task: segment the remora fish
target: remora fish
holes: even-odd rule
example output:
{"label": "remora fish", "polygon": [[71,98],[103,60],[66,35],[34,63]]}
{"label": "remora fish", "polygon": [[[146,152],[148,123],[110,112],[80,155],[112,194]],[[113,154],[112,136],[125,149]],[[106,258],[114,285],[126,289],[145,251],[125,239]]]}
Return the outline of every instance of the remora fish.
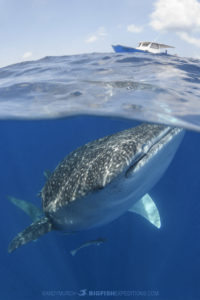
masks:
{"label": "remora fish", "polygon": [[85,145],[72,152],[66,157],[60,163],[47,181],[41,192],[44,216],[39,220],[33,223],[13,239],[9,246],[8,251],[12,252],[20,246],[28,242],[36,239],[42,235],[53,230],[60,230],[70,233],[84,230],[106,224],[117,218],[129,210],[139,213],[154,223],[154,216],[156,216],[155,225],[159,227],[159,215],[155,205],[150,197],[145,194],[154,186],[164,173],[171,162],[180,143],[184,133],[182,129],[168,127],[168,126],[152,124],[143,124],[136,127],[96,140]]}
{"label": "remora fish", "polygon": [[89,241],[82,244],[77,248],[71,251],[70,252],[72,256],[75,256],[77,252],[83,248],[88,247],[92,245],[98,246],[105,242],[107,240],[104,238],[97,238],[99,239]]}

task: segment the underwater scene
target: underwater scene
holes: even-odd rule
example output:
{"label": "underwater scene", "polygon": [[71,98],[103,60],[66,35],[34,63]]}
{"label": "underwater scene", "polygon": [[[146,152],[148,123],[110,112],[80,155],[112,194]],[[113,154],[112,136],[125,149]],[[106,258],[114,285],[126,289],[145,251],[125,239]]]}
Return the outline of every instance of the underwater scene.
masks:
{"label": "underwater scene", "polygon": [[200,60],[169,55],[109,53],[87,54],[44,58],[36,61],[29,61],[0,68],[0,153],[1,163],[0,180],[1,184],[0,197],[1,201],[0,220],[1,241],[0,256],[0,300],[19,299],[99,299],[127,299],[196,300],[200,299],[200,131]]}

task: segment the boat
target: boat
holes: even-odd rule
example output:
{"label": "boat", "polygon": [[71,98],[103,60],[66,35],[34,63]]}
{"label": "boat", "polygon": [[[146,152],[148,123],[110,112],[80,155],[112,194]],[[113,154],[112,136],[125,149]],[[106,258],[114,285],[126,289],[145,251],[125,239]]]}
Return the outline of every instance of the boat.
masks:
{"label": "boat", "polygon": [[121,52],[137,52],[144,53],[149,52],[155,54],[168,54],[167,49],[170,48],[175,48],[175,47],[164,44],[162,44],[154,42],[149,42],[145,41],[143,42],[139,42],[138,47],[134,48],[121,45],[112,45],[113,50],[118,53]]}

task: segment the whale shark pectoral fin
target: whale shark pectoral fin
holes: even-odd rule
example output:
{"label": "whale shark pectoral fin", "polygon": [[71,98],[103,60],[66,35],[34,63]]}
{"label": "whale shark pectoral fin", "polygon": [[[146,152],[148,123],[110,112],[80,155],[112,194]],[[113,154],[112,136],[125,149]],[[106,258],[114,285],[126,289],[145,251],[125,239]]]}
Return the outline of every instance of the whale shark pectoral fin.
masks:
{"label": "whale shark pectoral fin", "polygon": [[43,217],[43,218],[33,223],[23,231],[18,234],[11,242],[9,245],[8,250],[9,253],[13,252],[15,250],[19,247],[31,241],[33,241],[37,239],[39,237],[47,233],[52,230],[53,230],[53,226],[52,224],[47,217]]}
{"label": "whale shark pectoral fin", "polygon": [[138,202],[135,203],[131,209],[128,210],[131,212],[133,212],[138,214],[142,216],[148,220],[151,223],[158,228],[162,227],[161,226],[161,222],[159,213],[157,208],[156,205],[152,199],[149,194],[145,194]]}
{"label": "whale shark pectoral fin", "polygon": [[30,202],[19,199],[11,196],[7,196],[8,199],[14,204],[26,213],[32,220],[34,222],[38,220],[42,217],[43,214],[41,210],[36,206]]}

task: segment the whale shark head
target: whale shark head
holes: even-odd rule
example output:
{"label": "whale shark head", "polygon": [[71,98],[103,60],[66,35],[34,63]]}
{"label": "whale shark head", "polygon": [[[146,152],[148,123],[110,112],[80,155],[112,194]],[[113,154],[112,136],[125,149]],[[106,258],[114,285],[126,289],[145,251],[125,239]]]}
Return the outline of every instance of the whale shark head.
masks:
{"label": "whale shark head", "polygon": [[[174,143],[167,150],[175,153],[181,139],[181,129],[166,127],[168,126],[149,124],[142,124],[142,125],[126,130],[117,133],[91,142],[77,149],[64,158],[55,170],[45,185],[42,191],[43,204],[43,208],[46,212],[59,210],[59,208],[104,188],[119,176],[124,175],[129,176],[131,172],[137,165],[141,168],[153,157],[160,153],[156,150],[167,148],[164,146]],[[166,164],[170,161],[166,156]]]}

